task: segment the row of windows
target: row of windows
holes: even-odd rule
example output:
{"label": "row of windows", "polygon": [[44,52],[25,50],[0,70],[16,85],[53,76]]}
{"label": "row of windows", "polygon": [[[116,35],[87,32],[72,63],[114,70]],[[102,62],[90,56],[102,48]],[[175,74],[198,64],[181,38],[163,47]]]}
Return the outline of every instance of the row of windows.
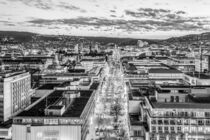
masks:
{"label": "row of windows", "polygon": [[190,132],[195,133],[193,132],[204,133],[208,133],[209,135],[210,131],[210,127],[198,127],[192,126],[182,127],[180,126],[176,127],[172,126],[170,127],[166,126],[162,127],[164,126],[157,126],[159,127],[153,126],[151,128],[151,132],[156,133],[181,133]]}
{"label": "row of windows", "polygon": [[164,117],[185,117],[185,118],[189,117],[193,118],[191,117],[208,117],[206,118],[210,117],[210,112],[182,112],[168,111],[153,111],[152,114],[153,116],[157,116],[159,117],[163,116]]}
{"label": "row of windows", "polygon": [[33,124],[31,123],[40,124],[79,124],[83,123],[83,121],[79,119],[74,119],[76,120],[72,119],[14,119],[14,121],[13,119],[14,123],[20,123]]}
{"label": "row of windows", "polygon": [[174,120],[176,119],[168,120],[159,119],[157,120],[153,119],[151,122],[151,124],[166,125],[190,125],[188,124],[197,125],[210,125],[210,120],[203,120],[197,119],[199,120],[192,120],[194,119],[190,120],[185,120],[187,119],[183,120],[182,119],[178,119]]}

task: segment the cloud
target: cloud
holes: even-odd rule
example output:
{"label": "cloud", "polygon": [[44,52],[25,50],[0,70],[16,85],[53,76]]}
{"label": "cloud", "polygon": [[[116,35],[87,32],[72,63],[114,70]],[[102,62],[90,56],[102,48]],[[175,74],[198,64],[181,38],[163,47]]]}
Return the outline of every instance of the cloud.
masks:
{"label": "cloud", "polygon": [[51,1],[53,0],[8,0],[11,2],[21,2],[26,5],[32,7],[33,7],[44,10],[54,10],[58,8],[60,9],[67,10],[78,11],[82,12],[86,12],[86,10],[82,9],[81,8],[65,2],[61,2],[55,3]]}
{"label": "cloud", "polygon": [[[154,19],[146,20],[132,20],[116,19],[110,20],[112,19],[100,18],[92,17],[88,18],[86,17],[82,17],[67,19],[57,19],[53,20],[41,19],[37,19],[29,21],[27,22],[32,26],[41,25],[45,25],[46,27],[51,26],[61,26],[63,25],[68,26],[74,28],[87,28],[100,29],[105,31],[105,29],[110,28],[124,31],[129,32],[151,31],[158,31],[156,30],[163,31],[168,31],[172,30],[181,31],[202,31],[208,29],[204,26],[210,22],[207,20],[205,25],[203,25],[195,19],[188,19],[184,20],[180,18],[174,19],[172,14],[165,20],[152,20]],[[169,19],[172,18],[173,20]]]}
{"label": "cloud", "polygon": [[110,10],[111,13],[116,13],[116,11],[114,10]]}
{"label": "cloud", "polygon": [[160,18],[165,15],[171,14],[171,11],[169,10],[164,9],[160,9],[144,8],[139,8],[137,11],[125,10],[125,13],[126,15],[138,18],[144,18],[142,17],[151,18]]}
{"label": "cloud", "polygon": [[12,22],[8,21],[0,20],[0,24],[2,24],[6,26],[15,26],[16,24]]}
{"label": "cloud", "polygon": [[32,7],[34,7],[39,9],[48,10],[53,9],[53,4],[51,0],[9,0],[7,1],[14,2],[21,2],[26,5]]}
{"label": "cloud", "polygon": [[109,15],[112,17],[118,17],[115,15]]}
{"label": "cloud", "polygon": [[61,2],[55,7],[58,7],[65,10],[70,10],[83,12],[83,13],[87,11],[79,7],[63,2]]}
{"label": "cloud", "polygon": [[186,14],[186,12],[184,11],[177,11],[176,14]]}
{"label": "cloud", "polygon": [[133,17],[139,20],[145,18],[150,20],[146,20],[151,22],[148,22],[148,24],[153,26],[156,30],[167,31],[171,30],[188,31],[205,30],[210,28],[205,27],[209,25],[210,21],[207,17],[187,17],[186,14],[188,14],[184,11],[173,11],[165,9],[159,9],[145,8],[141,8],[136,11],[126,10],[125,11],[125,15]]}

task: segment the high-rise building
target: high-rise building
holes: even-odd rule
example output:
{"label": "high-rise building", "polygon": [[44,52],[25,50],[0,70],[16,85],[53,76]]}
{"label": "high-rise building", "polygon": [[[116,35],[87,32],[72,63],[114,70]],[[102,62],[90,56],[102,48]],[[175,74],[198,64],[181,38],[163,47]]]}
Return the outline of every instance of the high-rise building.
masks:
{"label": "high-rise building", "polygon": [[33,92],[33,91],[31,88],[31,74],[30,76],[29,72],[19,71],[21,72],[4,72],[0,73],[0,121],[7,121],[9,118],[28,106],[30,103],[30,97]]}

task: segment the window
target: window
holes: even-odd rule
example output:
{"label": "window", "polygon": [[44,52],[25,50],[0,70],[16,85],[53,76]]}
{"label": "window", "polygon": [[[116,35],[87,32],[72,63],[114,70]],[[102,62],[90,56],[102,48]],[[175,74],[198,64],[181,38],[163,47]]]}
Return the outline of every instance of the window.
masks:
{"label": "window", "polygon": [[158,124],[163,124],[163,121],[162,120],[158,120]]}
{"label": "window", "polygon": [[175,125],[175,120],[170,120],[170,124],[173,125]]}
{"label": "window", "polygon": [[174,96],[170,96],[170,102],[174,102]]}
{"label": "window", "polygon": [[174,127],[170,127],[171,133],[175,132],[175,128]]}
{"label": "window", "polygon": [[176,102],[179,102],[179,96],[176,96]]}
{"label": "window", "polygon": [[196,132],[196,127],[192,126],[191,129],[191,131]]}
{"label": "window", "polygon": [[184,120],[183,123],[184,121],[184,125],[189,125],[189,120]]}
{"label": "window", "polygon": [[31,128],[29,127],[27,127],[27,133],[31,133]]}
{"label": "window", "polygon": [[169,131],[168,127],[164,127],[164,132],[166,133],[170,132]]}
{"label": "window", "polygon": [[140,136],[141,136],[141,131],[137,130],[134,130],[134,136],[137,136],[135,137]]}
{"label": "window", "polygon": [[206,125],[210,125],[210,120],[206,120]]}
{"label": "window", "polygon": [[203,125],[204,124],[203,120],[198,120],[198,125]]}
{"label": "window", "polygon": [[153,119],[151,123],[153,124],[157,124],[156,120]]}
{"label": "window", "polygon": [[152,132],[156,133],[154,132],[156,132],[156,127],[154,126],[152,126]]}
{"label": "window", "polygon": [[164,124],[167,125],[169,124],[169,120],[164,120]]}
{"label": "window", "polygon": [[191,117],[196,117],[196,112],[191,112]]}
{"label": "window", "polygon": [[158,127],[158,131],[161,132],[163,131],[162,127]]}
{"label": "window", "polygon": [[182,128],[181,127],[177,127],[177,132],[182,132]]}
{"label": "window", "polygon": [[182,125],[182,120],[178,119],[177,122],[178,125]]}
{"label": "window", "polygon": [[205,112],[205,117],[210,117],[210,112]]}

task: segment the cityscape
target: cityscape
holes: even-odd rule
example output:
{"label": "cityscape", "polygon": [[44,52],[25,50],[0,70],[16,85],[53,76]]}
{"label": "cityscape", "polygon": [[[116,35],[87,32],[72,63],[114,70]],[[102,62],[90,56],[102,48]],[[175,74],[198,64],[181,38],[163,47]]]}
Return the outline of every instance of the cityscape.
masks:
{"label": "cityscape", "polygon": [[210,140],[210,8],[210,2],[206,0],[135,0],[131,1],[125,0],[115,0],[111,1],[99,0],[35,0],[31,1],[23,0],[1,0],[0,5],[0,126],[0,139],[7,140]]}

